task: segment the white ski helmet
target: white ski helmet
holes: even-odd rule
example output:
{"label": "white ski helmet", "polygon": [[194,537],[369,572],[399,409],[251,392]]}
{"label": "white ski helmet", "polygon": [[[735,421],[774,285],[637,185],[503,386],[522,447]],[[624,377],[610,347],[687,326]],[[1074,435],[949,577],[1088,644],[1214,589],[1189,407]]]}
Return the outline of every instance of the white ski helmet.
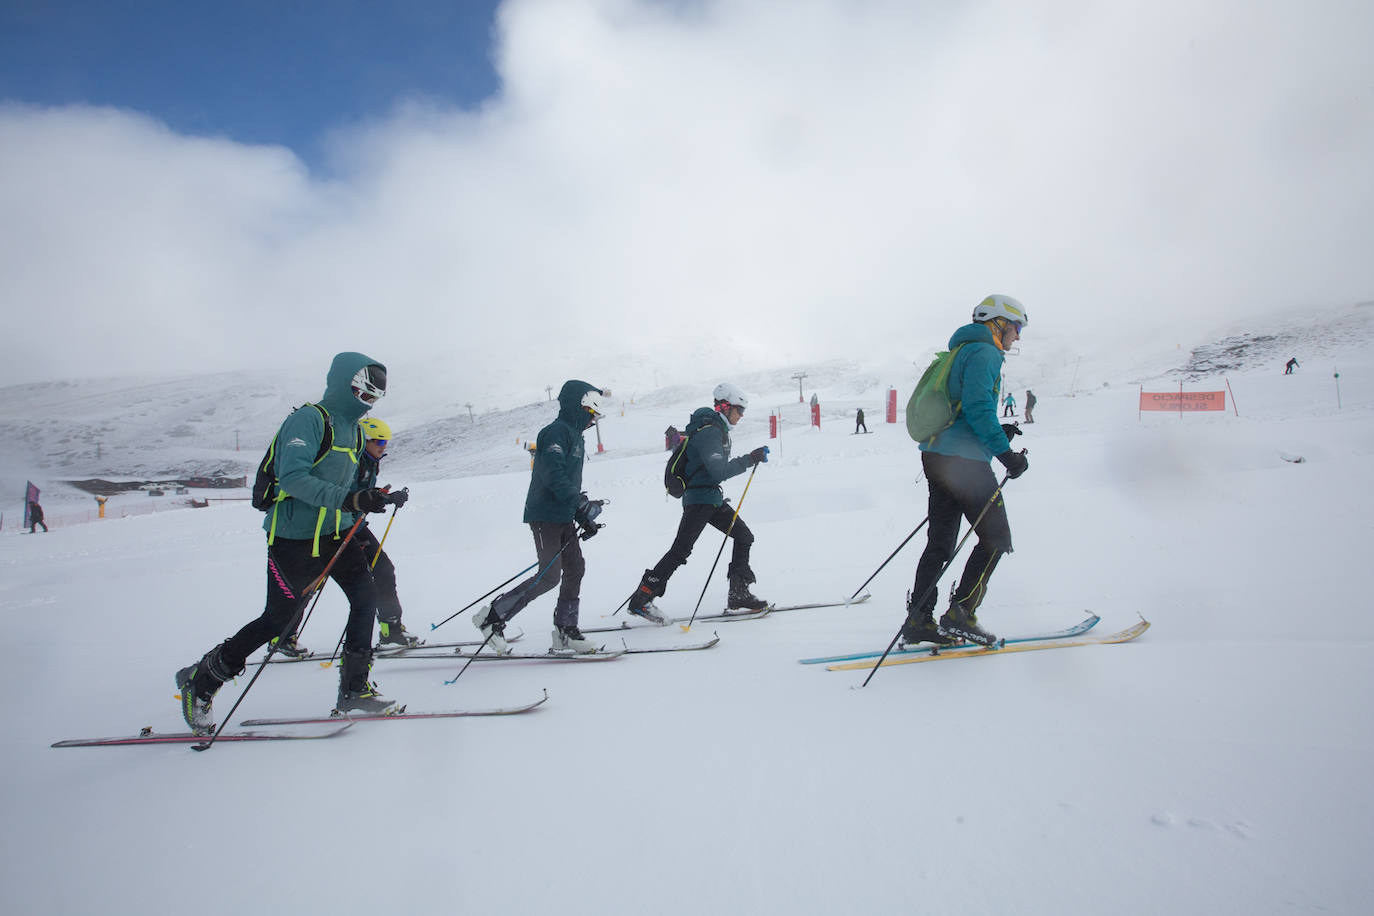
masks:
{"label": "white ski helmet", "polygon": [[602,391],[594,388],[587,391],[583,396],[581,400],[581,405],[589,411],[593,420],[598,420],[605,415],[602,399]]}
{"label": "white ski helmet", "polygon": [[1024,327],[1029,324],[1028,315],[1020,302],[1009,296],[995,294],[987,297],[974,309],[972,317],[973,322],[984,322],[998,318],[1002,318]]}
{"label": "white ski helmet", "polygon": [[723,402],[743,410],[748,408],[748,398],[739,387],[729,382],[723,382],[714,387],[713,398],[717,405]]}

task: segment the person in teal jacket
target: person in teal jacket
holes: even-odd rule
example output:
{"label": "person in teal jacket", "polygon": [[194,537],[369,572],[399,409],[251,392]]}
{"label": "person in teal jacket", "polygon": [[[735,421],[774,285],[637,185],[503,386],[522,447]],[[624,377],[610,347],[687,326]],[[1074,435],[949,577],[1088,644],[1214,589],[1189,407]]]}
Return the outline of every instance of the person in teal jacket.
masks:
{"label": "person in teal jacket", "polygon": [[504,635],[504,624],[539,596],[558,586],[560,590],[554,611],[553,652],[591,653],[597,647],[579,631],[580,586],[586,569],[579,541],[592,537],[601,526],[596,521],[604,501],[590,500],[581,488],[585,455],[583,435],[604,413],[602,399],[610,392],[574,378],[565,382],[560,391],[558,417],[539,432],[522,520],[530,526],[536,549],[536,574],[496,597],[473,617],[473,622],[500,655],[509,651]]}
{"label": "person in teal jacket", "polygon": [[[953,425],[919,446],[928,487],[928,542],[919,562],[900,637],[905,644],[924,642],[947,644],[962,639],[989,645],[996,638],[980,626],[975,613],[986,595],[989,580],[1001,556],[1013,550],[1006,508],[990,463],[996,457],[1013,480],[1025,472],[1029,464],[1024,452],[1012,451],[1007,431],[997,417],[1000,378],[1006,349],[1017,341],[1029,318],[1024,308],[1013,298],[996,294],[985,299],[973,311],[972,323],[959,328],[948,341],[952,356],[948,386],[950,402],[959,408]],[[933,614],[937,599],[936,582],[954,555],[962,517],[971,523],[983,513],[976,528],[978,540],[969,557],[948,609],[936,625]]]}
{"label": "person in teal jacket", "polygon": [[665,594],[668,581],[677,569],[686,563],[697,540],[708,525],[729,534],[734,543],[728,573],[727,610],[761,610],[769,605],[748,589],[757,580],[748,560],[754,537],[747,525],[730,509],[720,486],[721,482],[767,460],[769,450],[765,445],[732,460],[729,428],[739,423],[749,402],[737,385],[726,382],[714,388],[714,407],[701,407],[692,414],[684,434],[690,437],[684,453],[686,489],[682,496],[683,512],[674,542],[654,567],[646,571],[626,604],[630,613],[663,624],[667,619],[654,605],[652,600]]}
{"label": "person in teal jacket", "polygon": [[[337,707],[341,711],[387,712],[395,708],[367,679],[372,657],[371,637],[377,598],[367,559],[356,539],[341,543],[360,513],[383,511],[396,498],[381,489],[354,487],[361,439],[359,420],[386,391],[386,367],[362,353],[347,352],[336,355],[328,373],[325,394],[316,405],[307,405],[292,412],[281,425],[275,441],[276,500],[263,522],[267,537],[267,596],[264,612],[191,665],[176,671],[175,682],[181,691],[183,716],[194,732],[207,733],[214,728],[211,701],[222,684],[243,671],[249,654],[272,642],[275,649],[293,633],[308,596],[304,591],[338,554],[330,575],[349,598],[350,610],[344,642]],[[321,456],[326,422],[330,423],[332,446]]]}

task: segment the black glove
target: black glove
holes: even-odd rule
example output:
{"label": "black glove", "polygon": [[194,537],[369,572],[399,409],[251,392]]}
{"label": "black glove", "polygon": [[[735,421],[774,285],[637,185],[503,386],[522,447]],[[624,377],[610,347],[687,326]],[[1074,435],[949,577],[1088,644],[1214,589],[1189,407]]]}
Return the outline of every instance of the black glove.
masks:
{"label": "black glove", "polygon": [[575,511],[574,520],[583,527],[592,526],[595,520],[600,513],[605,502],[604,500],[590,500],[586,492],[580,494],[578,507]]}
{"label": "black glove", "polygon": [[1015,423],[1001,425],[1002,430],[1007,437],[1009,443],[1013,441],[1015,436],[1023,434],[1023,431],[1019,428],[1019,424]]}
{"label": "black glove", "polygon": [[377,487],[350,492],[344,502],[344,508],[355,513],[375,513],[384,511],[389,502],[389,493]]}
{"label": "black glove", "polygon": [[603,525],[594,522],[579,526],[579,538],[584,541],[588,540],[596,535]]}
{"label": "black glove", "polygon": [[995,457],[1002,463],[1007,470],[1007,476],[1012,479],[1019,478],[1028,468],[1028,459],[1024,452],[1016,452],[1009,449]]}
{"label": "black glove", "polygon": [[761,446],[749,452],[748,457],[750,466],[754,466],[762,462],[767,462],[770,449],[766,446]]}
{"label": "black glove", "polygon": [[408,499],[408,488],[402,488],[401,490],[388,493],[388,502],[398,508],[404,506]]}

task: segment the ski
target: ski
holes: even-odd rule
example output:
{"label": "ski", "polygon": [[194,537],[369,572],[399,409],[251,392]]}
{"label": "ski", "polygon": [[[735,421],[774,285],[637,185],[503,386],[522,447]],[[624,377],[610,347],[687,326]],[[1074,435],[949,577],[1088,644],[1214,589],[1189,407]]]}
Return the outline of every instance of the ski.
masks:
{"label": "ski", "polygon": [[855,598],[836,601],[787,605],[774,605],[769,610],[775,613],[796,610],[845,606],[862,603],[872,598],[869,592]]}
{"label": "ski", "polygon": [[441,657],[449,660],[460,659],[470,659],[477,662],[492,661],[547,661],[598,662],[614,660],[627,654],[626,649],[612,650],[602,649],[592,653],[556,653],[552,650],[542,653],[509,653],[502,655],[482,653],[478,654],[468,653],[459,649],[450,654],[446,654],[430,657]]}
{"label": "ski", "polygon": [[424,719],[513,715],[528,712],[544,704],[549,698],[546,690],[541,698],[523,705],[482,709],[438,711],[430,712],[405,712],[397,714],[365,714],[332,712],[325,716],[247,719],[240,722],[241,727],[307,724],[332,724],[346,721],[350,723],[363,721]]}
{"label": "ski", "polygon": [[[1143,634],[1151,625],[1143,617],[1139,623],[1118,632],[1104,635],[1086,635],[1052,640],[1005,645],[997,648],[976,646],[967,646],[954,649],[939,649],[894,658],[890,655],[882,663],[883,667],[940,660],[947,660],[1082,646],[1123,643],[1133,640]],[[826,670],[865,670],[873,667],[875,662],[864,660],[829,665]]]}
{"label": "ski", "polygon": [[[684,624],[694,619],[690,617],[669,618],[662,625],[631,615],[632,622],[623,619],[618,625],[584,628],[580,629],[584,634],[595,633],[619,632],[630,630],[657,630],[672,624]],[[713,614],[700,614],[695,617],[695,621],[737,621],[758,619],[766,616],[772,611],[772,607],[757,611],[729,611]]]}
{"label": "ski", "polygon": [[[441,643],[427,643],[422,641],[419,645],[412,647],[404,647],[392,645],[373,647],[373,658],[403,657],[420,649],[448,648],[478,646],[484,645],[484,640],[465,641]],[[334,655],[327,656],[320,653],[311,652],[301,657],[292,657],[277,653],[270,659],[270,663],[295,663],[313,661],[323,664],[333,661],[338,661],[338,657]],[[508,643],[516,642],[524,636],[523,630],[516,630],[506,638]]]}
{"label": "ski", "polygon": [[[52,743],[52,748],[194,743],[198,744],[211,741],[212,734],[196,734],[187,732],[163,734],[154,733],[150,727],[144,727],[138,735],[99,738],[69,739]],[[224,732],[214,739],[215,743],[233,742],[293,740],[311,740],[335,737],[353,726],[353,722],[349,721],[331,730],[308,734],[280,732],[263,733],[255,732]],[[336,719],[329,724],[340,722]]]}
{"label": "ski", "polygon": [[[1094,627],[1101,620],[1096,614],[1091,614],[1081,622],[1057,631],[1040,634],[1027,635],[1004,639],[1003,644],[1011,644],[1068,638],[1081,635]],[[800,659],[801,664],[828,664],[872,658],[877,658],[883,655],[882,650]],[[888,657],[919,654],[930,654],[936,647],[926,644],[904,648],[893,648]],[[954,645],[939,647],[937,651],[946,652],[955,649],[967,648],[976,645],[971,643],[962,643]]]}
{"label": "ski", "polygon": [[[695,651],[713,648],[719,641],[719,636],[713,633],[713,638],[708,641],[652,647],[631,647],[622,642],[623,648],[619,650],[601,651],[591,654],[590,660],[595,660],[606,655],[661,653],[687,651]],[[469,653],[464,653],[460,648],[449,652],[421,653],[413,652],[396,657],[407,660],[422,659],[444,659],[467,658],[474,657]],[[585,655],[568,655],[556,654],[551,651],[546,656],[529,653],[499,657],[504,658],[572,659],[576,660],[590,657]],[[479,654],[475,658],[480,661],[496,657]],[[655,628],[628,628],[659,630]]]}

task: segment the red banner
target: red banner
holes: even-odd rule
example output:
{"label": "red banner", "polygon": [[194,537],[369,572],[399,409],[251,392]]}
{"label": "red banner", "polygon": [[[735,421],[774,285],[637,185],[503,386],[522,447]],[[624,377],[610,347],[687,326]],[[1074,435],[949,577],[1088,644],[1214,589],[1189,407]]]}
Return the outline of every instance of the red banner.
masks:
{"label": "red banner", "polygon": [[898,405],[897,390],[889,388],[886,407],[886,423],[897,423],[897,403]]}
{"label": "red banner", "polygon": [[1226,391],[1192,392],[1147,392],[1141,391],[1139,410],[1144,411],[1189,412],[1222,411],[1226,409]]}

